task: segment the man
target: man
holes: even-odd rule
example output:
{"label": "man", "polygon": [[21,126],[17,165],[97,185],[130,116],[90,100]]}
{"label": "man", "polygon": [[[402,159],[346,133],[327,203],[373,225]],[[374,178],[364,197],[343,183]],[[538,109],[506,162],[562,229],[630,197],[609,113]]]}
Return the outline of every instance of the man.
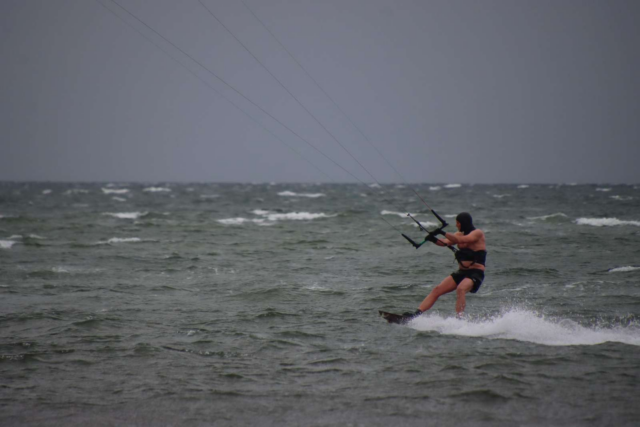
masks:
{"label": "man", "polygon": [[456,308],[457,318],[463,317],[466,304],[466,292],[476,293],[483,281],[486,261],[486,253],[485,236],[483,232],[473,226],[472,218],[469,213],[463,212],[456,217],[456,226],[458,230],[455,234],[438,231],[446,238],[441,240],[431,236],[426,238],[439,246],[448,246],[457,245],[456,259],[459,265],[459,269],[446,278],[430,292],[420,305],[418,310],[414,313],[407,312],[402,315],[408,320],[418,316],[431,308],[439,297],[455,290],[457,295]]}

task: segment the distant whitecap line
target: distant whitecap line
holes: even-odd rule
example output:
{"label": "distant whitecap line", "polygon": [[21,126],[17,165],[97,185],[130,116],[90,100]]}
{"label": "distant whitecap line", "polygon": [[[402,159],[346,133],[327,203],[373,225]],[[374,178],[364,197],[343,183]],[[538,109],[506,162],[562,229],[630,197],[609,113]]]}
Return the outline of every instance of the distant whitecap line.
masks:
{"label": "distant whitecap line", "polygon": [[379,184],[375,183],[371,184],[369,184],[369,187],[372,188],[381,188],[381,186]]}
{"label": "distant whitecap line", "polygon": [[554,218],[567,218],[569,217],[565,214],[561,212],[557,213],[556,213],[548,215],[534,217],[530,217],[526,219],[535,220],[546,220]]}
{"label": "distant whitecap line", "polygon": [[148,214],[148,212],[123,212],[121,213],[103,213],[103,215],[106,215],[115,217],[121,219],[137,219]]}
{"label": "distant whitecap line", "polygon": [[124,194],[129,193],[129,189],[117,189],[101,188],[102,192],[105,194]]}
{"label": "distant whitecap line", "polygon": [[112,197],[112,201],[113,200],[120,202],[126,202],[127,200],[127,199],[115,196],[116,197]]}
{"label": "distant whitecap line", "polygon": [[459,188],[463,185],[456,183],[451,183],[453,184],[448,184],[444,186],[444,188],[451,189],[455,188]]}
{"label": "distant whitecap line", "polygon": [[517,188],[520,189],[525,189],[531,187],[528,185],[522,184],[524,185],[518,185]]}
{"label": "distant whitecap line", "polygon": [[171,192],[171,189],[164,187],[149,187],[142,190],[145,192]]}
{"label": "distant whitecap line", "polygon": [[441,189],[441,187],[439,186],[430,186],[429,189],[431,191],[437,191]]}
{"label": "distant whitecap line", "polygon": [[325,196],[325,194],[321,193],[297,193],[289,191],[285,191],[277,193],[279,196],[286,197],[299,197],[316,198]]}
{"label": "distant whitecap line", "polygon": [[510,194],[493,194],[492,196],[495,198],[501,199],[505,197],[510,197]]}
{"label": "distant whitecap line", "polygon": [[481,337],[489,339],[501,339],[514,340],[552,346],[596,345],[608,342],[619,342],[631,345],[640,346],[640,330],[635,326],[628,326],[616,325],[606,328],[596,326],[586,327],[568,319],[548,319],[534,312],[521,309],[512,309],[507,312],[493,317],[477,320],[459,320],[455,318],[447,318],[434,314],[428,314],[418,317],[408,325],[412,328],[423,331],[432,331],[447,335],[452,335],[470,337]]}
{"label": "distant whitecap line", "polygon": [[278,221],[285,220],[292,220],[296,221],[305,220],[311,220],[323,218],[330,218],[338,215],[331,215],[323,213],[296,212],[284,213],[275,213],[265,210],[258,209],[251,212],[254,214],[263,217],[261,218],[256,218],[252,219],[241,217],[223,219],[217,220],[220,223],[226,225],[241,225],[247,223],[253,223],[259,225],[271,225]]}
{"label": "distant whitecap line", "polygon": [[633,200],[633,198],[629,196],[627,196],[613,195],[609,197],[612,199],[622,201],[628,201]]}
{"label": "distant whitecap line", "polygon": [[575,222],[579,225],[586,225],[599,227],[610,226],[626,226],[624,225],[640,226],[640,221],[636,221],[620,220],[616,218],[578,218]]}
{"label": "distant whitecap line", "polygon": [[45,195],[49,194],[53,191],[50,189],[46,189],[42,191],[42,194]]}
{"label": "distant whitecap line", "polygon": [[626,266],[624,267],[619,267],[608,270],[608,272],[612,273],[623,272],[628,272],[633,271],[640,270],[640,267],[636,266]]}
{"label": "distant whitecap line", "polygon": [[612,190],[611,188],[596,188],[595,192],[596,191],[603,192],[608,192]]}

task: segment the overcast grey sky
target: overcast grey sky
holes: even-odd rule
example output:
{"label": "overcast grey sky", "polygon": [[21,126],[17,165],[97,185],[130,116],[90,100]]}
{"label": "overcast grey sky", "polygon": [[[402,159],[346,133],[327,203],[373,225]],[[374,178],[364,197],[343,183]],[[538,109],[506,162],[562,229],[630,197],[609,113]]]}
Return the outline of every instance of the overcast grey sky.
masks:
{"label": "overcast grey sky", "polygon": [[131,15],[110,0],[1,0],[0,11],[0,180],[323,182],[373,181],[358,161],[380,182],[542,183],[640,183],[640,2],[617,0],[465,0],[244,0],[201,0],[211,13],[197,0],[117,0]]}

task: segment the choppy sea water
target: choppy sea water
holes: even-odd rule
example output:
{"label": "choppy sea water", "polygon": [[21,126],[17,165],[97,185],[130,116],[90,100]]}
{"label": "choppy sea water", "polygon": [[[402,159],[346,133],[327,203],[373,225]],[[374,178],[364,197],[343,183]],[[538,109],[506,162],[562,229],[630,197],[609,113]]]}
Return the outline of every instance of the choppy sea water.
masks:
{"label": "choppy sea water", "polygon": [[[357,185],[0,183],[0,425],[335,425],[380,426],[385,425],[564,426],[638,425],[640,380],[640,188],[632,186],[560,185]],[[456,268],[450,252],[434,246],[411,247],[398,232],[422,238],[406,211],[432,227],[436,222],[411,188],[453,223],[456,213],[468,210],[487,235],[488,257],[486,280],[477,294],[467,296],[467,319],[455,320],[455,294],[444,295],[428,313],[406,326],[390,325],[376,315],[379,309],[395,312],[414,310],[432,288]]]}

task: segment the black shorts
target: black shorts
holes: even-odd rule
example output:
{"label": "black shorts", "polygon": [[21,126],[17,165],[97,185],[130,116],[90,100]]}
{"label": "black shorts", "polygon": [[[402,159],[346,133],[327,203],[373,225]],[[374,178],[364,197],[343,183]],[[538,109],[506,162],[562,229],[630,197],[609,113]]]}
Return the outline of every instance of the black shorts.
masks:
{"label": "black shorts", "polygon": [[477,269],[471,269],[467,270],[459,270],[451,274],[451,276],[454,280],[457,286],[461,283],[463,279],[468,278],[473,281],[473,286],[470,292],[472,293],[476,293],[480,287],[484,279],[484,271]]}

